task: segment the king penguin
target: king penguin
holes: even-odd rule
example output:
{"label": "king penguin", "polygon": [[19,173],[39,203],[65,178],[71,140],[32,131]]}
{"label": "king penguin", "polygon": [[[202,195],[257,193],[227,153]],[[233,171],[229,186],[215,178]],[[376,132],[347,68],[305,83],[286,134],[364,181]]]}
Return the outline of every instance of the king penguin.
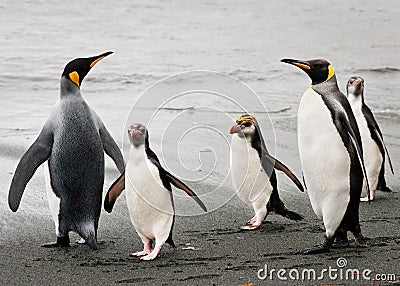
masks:
{"label": "king penguin", "polygon": [[[364,95],[364,79],[357,76],[349,77],[346,88],[347,90],[347,96],[359,127],[363,148],[363,152],[366,171],[369,180],[370,192],[370,200],[374,200],[375,192],[377,190],[381,190],[385,192],[391,192],[390,188],[387,187],[385,179],[385,153],[386,153],[392,173],[394,173],[390,157],[384,142],[383,139],[382,133],[369,107],[365,104]],[[363,197],[360,201],[368,201],[368,197]]]}
{"label": "king penguin", "polygon": [[22,196],[27,184],[39,166],[47,160],[49,172],[46,176],[47,191],[50,209],[55,224],[57,239],[56,243],[44,245],[46,247],[65,247],[70,245],[69,232],[73,231],[79,234],[92,249],[97,249],[97,230],[101,209],[104,178],[104,151],[112,158],[120,172],[124,172],[125,166],[121,152],[100,118],[88,105],[81,95],[80,87],[84,78],[95,64],[113,52],[107,52],[97,56],[86,58],[77,58],[67,64],[61,76],[60,89],[60,98],[37,138],[22,157],[13,176],[8,197],[9,206],[14,213],[18,209]]}
{"label": "king penguin", "polygon": [[155,153],[150,149],[149,142],[149,137],[147,128],[142,123],[136,123],[128,128],[128,134],[131,146],[127,163],[126,172],[119,177],[110,188],[106,196],[104,203],[104,207],[107,212],[111,212],[116,200],[126,187],[126,199],[131,221],[144,246],[143,250],[131,254],[131,256],[137,256],[144,260],[152,260],[156,258],[165,242],[175,247],[172,237],[172,233],[175,217],[175,210],[172,192],[171,184],[184,191],[196,201],[204,211],[207,211],[206,207],[193,191],[186,185],[162,167]]}
{"label": "king penguin", "polygon": [[346,96],[340,92],[333,67],[327,60],[320,59],[305,61],[290,59],[281,59],[282,62],[294,65],[303,70],[312,80],[311,85],[302,96],[298,111],[298,147],[304,179],[313,210],[323,221],[326,230],[324,242],[319,246],[306,250],[305,254],[328,252],[336,236],[338,242],[347,243],[347,231],[351,231],[355,237],[356,246],[367,247],[359,223],[359,205],[363,182],[363,176],[366,176],[363,159],[362,144],[357,123]]}
{"label": "king penguin", "polygon": [[240,229],[245,230],[255,230],[259,228],[269,212],[273,211],[278,214],[292,220],[300,220],[304,218],[300,215],[287,209],[279,196],[277,186],[277,178],[274,168],[284,172],[296,185],[303,193],[303,187],[295,175],[283,164],[271,156],[268,152],[257,121],[255,117],[247,114],[236,118],[236,124],[231,127],[230,134],[233,134],[232,139],[230,156],[232,177],[232,183],[236,190],[238,197],[247,205],[254,210],[255,216],[247,222],[247,226],[241,226]]}

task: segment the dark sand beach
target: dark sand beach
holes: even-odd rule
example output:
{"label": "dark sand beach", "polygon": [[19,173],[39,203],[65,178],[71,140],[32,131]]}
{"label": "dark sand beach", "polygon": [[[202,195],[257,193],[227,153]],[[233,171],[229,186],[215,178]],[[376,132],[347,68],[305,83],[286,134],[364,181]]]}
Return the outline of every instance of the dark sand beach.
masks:
{"label": "dark sand beach", "polygon": [[[279,175],[282,196],[288,207],[304,215],[305,219],[299,222],[289,220],[271,214],[261,229],[254,232],[242,232],[237,228],[253,214],[236,197],[214,212],[194,217],[177,217],[174,232],[174,239],[178,246],[175,250],[165,245],[156,261],[146,262],[128,256],[132,251],[140,249],[142,245],[130,222],[124,196],[118,201],[112,214],[102,213],[99,231],[100,251],[91,251],[88,246],[75,243],[68,249],[47,249],[39,246],[55,239],[53,225],[48,209],[44,187],[43,171],[39,170],[29,185],[19,211],[13,214],[7,207],[5,198],[1,201],[2,215],[0,246],[0,281],[2,285],[104,285],[119,284],[142,285],[239,285],[250,283],[257,285],[299,285],[299,281],[293,280],[282,281],[275,276],[260,281],[256,273],[266,265],[271,269],[296,269],[300,271],[311,268],[320,271],[329,267],[340,269],[337,265],[337,259],[344,258],[348,261],[346,269],[371,269],[370,280],[355,281],[325,278],[321,280],[302,280],[303,285],[390,285],[374,280],[376,274],[396,274],[399,278],[400,246],[399,217],[400,183],[397,177],[388,176],[388,182],[394,193],[377,193],[376,202],[361,204],[360,212],[362,229],[370,247],[358,250],[352,241],[349,248],[332,249],[330,253],[307,256],[297,253],[320,242],[324,233],[322,222],[313,214],[307,195],[298,191],[285,177]],[[277,156],[289,165],[294,166],[298,164],[295,134],[287,132],[278,132],[278,139],[286,144],[278,144]],[[10,166],[14,166],[23,151],[22,147],[2,155],[2,168],[9,170],[2,178],[2,198],[6,197],[13,170]],[[110,167],[107,173],[106,186],[110,185],[117,172]],[[389,143],[393,161],[398,162],[400,155]],[[199,193],[210,186],[200,184],[191,186]],[[390,125],[384,125],[385,130],[396,129]],[[21,137],[21,131],[15,131],[15,137]],[[72,242],[78,239],[77,235],[72,235]]]}

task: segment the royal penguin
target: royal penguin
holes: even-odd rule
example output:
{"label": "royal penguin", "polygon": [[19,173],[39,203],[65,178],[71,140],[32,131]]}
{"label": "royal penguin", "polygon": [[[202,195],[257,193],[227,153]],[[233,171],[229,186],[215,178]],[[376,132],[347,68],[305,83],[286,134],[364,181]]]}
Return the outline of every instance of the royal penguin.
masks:
{"label": "royal penguin", "polygon": [[190,188],[161,166],[160,162],[155,153],[150,149],[149,140],[149,134],[147,128],[142,123],[136,123],[128,128],[128,134],[131,145],[127,162],[126,172],[116,180],[107,193],[104,203],[104,207],[107,212],[111,212],[116,201],[124,189],[126,189],[126,199],[131,221],[144,246],[142,250],[130,254],[139,257],[143,260],[154,260],[160,252],[162,246],[167,243],[173,247],[176,247],[172,237],[172,233],[175,217],[175,209],[172,191],[171,184],[184,191],[196,201],[204,211],[208,211],[203,203]]}
{"label": "royal penguin", "polygon": [[229,129],[232,136],[230,156],[232,182],[238,197],[249,207],[253,209],[255,213],[254,217],[249,220],[245,226],[241,226],[240,229],[245,230],[254,230],[258,229],[266,218],[268,213],[272,211],[282,216],[292,220],[300,220],[304,218],[297,213],[287,209],[279,196],[277,185],[277,177],[274,168],[284,172],[296,185],[303,192],[303,187],[295,175],[283,164],[269,154],[262,136],[260,128],[255,117],[247,114],[237,117],[235,124]]}
{"label": "royal penguin", "polygon": [[[385,179],[385,155],[387,157],[391,171],[394,173],[390,157],[384,142],[381,130],[378,125],[370,108],[366,105],[364,97],[364,78],[357,76],[353,76],[349,78],[346,86],[348,99],[359,127],[363,149],[363,157],[368,178],[370,190],[370,200],[374,200],[376,190],[380,190],[386,192],[391,192],[390,188],[387,187]],[[363,197],[360,201],[368,201],[368,197]]]}

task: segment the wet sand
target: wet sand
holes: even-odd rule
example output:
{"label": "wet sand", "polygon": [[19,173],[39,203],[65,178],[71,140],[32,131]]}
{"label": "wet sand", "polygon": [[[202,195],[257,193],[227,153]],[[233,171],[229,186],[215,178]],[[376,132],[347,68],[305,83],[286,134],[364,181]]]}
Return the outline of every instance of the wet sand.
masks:
{"label": "wet sand", "polygon": [[[0,165],[2,170],[0,196],[0,285],[104,285],[119,284],[142,285],[239,285],[250,283],[257,285],[297,285],[301,282],[292,280],[282,281],[275,276],[271,282],[268,277],[264,282],[257,278],[257,272],[267,264],[269,269],[297,269],[312,268],[318,271],[329,266],[338,268],[336,264],[338,257],[347,259],[347,268],[371,269],[373,273],[369,277],[374,280],[376,274],[395,273],[399,280],[400,270],[399,190],[400,182],[398,176],[387,175],[388,185],[393,189],[393,193],[377,193],[376,202],[362,204],[360,212],[362,230],[367,239],[369,247],[365,249],[357,249],[352,241],[349,248],[336,248],[325,254],[306,256],[297,252],[321,243],[324,231],[322,223],[312,211],[307,195],[299,192],[289,180],[280,174],[278,180],[281,195],[288,208],[301,213],[305,218],[302,222],[290,221],[275,215],[268,216],[267,221],[260,230],[253,232],[242,232],[237,228],[252,216],[252,211],[248,209],[236,198],[214,212],[194,217],[177,217],[173,237],[178,246],[175,250],[165,245],[156,261],[147,262],[128,256],[132,252],[140,249],[142,245],[130,222],[124,195],[119,199],[112,214],[102,212],[98,237],[102,249],[93,252],[85,245],[72,244],[70,248],[60,249],[47,249],[39,246],[55,240],[53,223],[48,208],[44,186],[43,169],[39,169],[29,184],[17,213],[11,213],[6,200],[9,186],[16,164],[36,133],[23,130],[10,130],[6,138],[0,139],[2,144]],[[276,156],[292,168],[296,174],[300,174],[295,132],[278,131]],[[382,127],[395,167],[396,174],[400,172],[398,164],[400,158],[398,122],[385,121]],[[302,285],[389,285],[385,282],[333,280],[326,278],[318,281],[303,280]],[[115,167],[107,160],[105,191],[117,174]],[[199,194],[213,187],[199,183],[192,186]],[[79,238],[73,233],[71,242]],[[190,246],[197,250],[184,249]],[[12,146],[4,142],[15,142]]]}

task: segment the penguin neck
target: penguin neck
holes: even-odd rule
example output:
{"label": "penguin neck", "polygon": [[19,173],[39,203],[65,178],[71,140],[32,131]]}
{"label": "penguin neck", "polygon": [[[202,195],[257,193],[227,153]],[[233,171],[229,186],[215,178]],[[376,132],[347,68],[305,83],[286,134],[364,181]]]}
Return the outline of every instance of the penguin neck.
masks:
{"label": "penguin neck", "polygon": [[61,98],[71,96],[81,96],[80,89],[77,85],[70,80],[68,79],[64,76],[62,76],[60,82],[60,96]]}
{"label": "penguin neck", "polygon": [[309,87],[318,93],[323,96],[324,94],[335,93],[340,90],[337,84],[337,80],[335,75],[334,74],[331,78],[321,83],[320,83],[313,85],[313,84]]}
{"label": "penguin neck", "polygon": [[335,74],[334,73],[331,77],[324,81],[319,83],[316,83],[312,82],[311,87],[314,87],[322,85],[327,86],[337,86],[337,79]]}
{"label": "penguin neck", "polygon": [[147,158],[145,146],[145,144],[142,144],[138,146],[137,147],[132,144],[130,149],[129,156],[129,161],[134,160],[131,162],[138,162],[141,160],[145,160],[143,159]]}
{"label": "penguin neck", "polygon": [[351,93],[349,94],[348,95],[348,100],[353,110],[361,110],[364,103],[363,96],[362,94],[358,95],[355,95]]}

